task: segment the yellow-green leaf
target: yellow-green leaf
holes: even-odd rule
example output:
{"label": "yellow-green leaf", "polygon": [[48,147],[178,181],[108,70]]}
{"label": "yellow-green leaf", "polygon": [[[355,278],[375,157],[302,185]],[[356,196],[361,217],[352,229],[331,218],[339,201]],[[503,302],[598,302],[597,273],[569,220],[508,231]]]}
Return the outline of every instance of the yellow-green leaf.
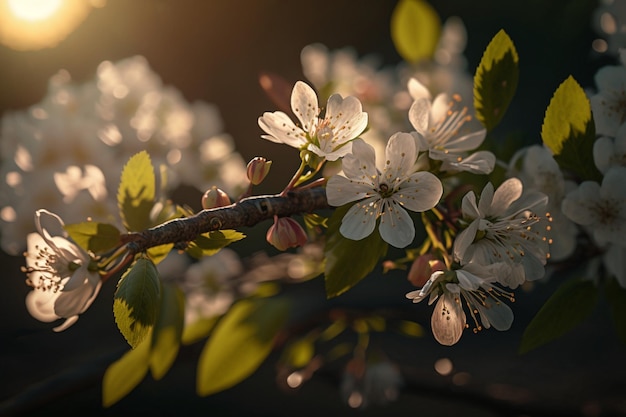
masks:
{"label": "yellow-green leaf", "polygon": [[225,390],[237,384],[252,374],[271,352],[275,336],[287,320],[289,309],[289,302],[282,298],[258,298],[242,300],[236,303],[217,324],[201,353],[198,365],[197,380],[197,393],[201,396],[205,396]]}
{"label": "yellow-green leaf", "polygon": [[293,369],[300,369],[309,364],[314,355],[315,351],[313,343],[308,338],[301,338],[303,339],[296,340],[287,345],[284,349],[281,356],[281,361],[286,365]]}
{"label": "yellow-green leaf", "polygon": [[89,221],[85,222],[65,225],[64,228],[72,239],[81,247],[87,251],[91,251],[95,253],[103,252],[113,248],[119,244],[120,232],[116,227],[110,224]]}
{"label": "yellow-green leaf", "polygon": [[339,230],[344,215],[350,209],[351,203],[336,209],[329,220],[325,248],[325,282],[327,297],[332,298],[340,295],[354,286],[377,266],[379,259],[385,255],[388,247],[387,243],[383,241],[377,230],[364,239],[356,241],[344,237]]}
{"label": "yellow-green leaf", "polygon": [[595,166],[593,159],[593,146],[595,139],[595,127],[592,115],[590,103],[583,89],[571,75],[556,90],[546,111],[542,127],[541,135],[543,142],[553,153],[557,162],[561,168],[577,173],[583,180],[601,180],[601,175]]}
{"label": "yellow-green leaf", "polygon": [[197,237],[194,241],[190,242],[186,251],[189,255],[199,259],[204,256],[209,256],[213,255],[223,248],[234,242],[238,241],[246,237],[243,233],[233,230],[221,230],[219,231],[215,231],[203,234]]}
{"label": "yellow-green leaf", "polygon": [[159,307],[160,295],[160,283],[155,265],[149,258],[142,256],[126,271],[118,283],[117,289],[115,294],[113,307],[116,324],[128,343],[134,348],[146,337],[153,327],[156,321]]}
{"label": "yellow-green leaf", "polygon": [[160,245],[147,249],[147,253],[150,258],[155,265],[159,263],[164,259],[165,259],[172,249],[174,244],[170,243],[168,244]]}
{"label": "yellow-green leaf", "polygon": [[208,336],[211,331],[215,326],[220,316],[213,316],[215,317],[200,318],[189,324],[185,324],[182,336],[182,343],[185,345],[189,345],[194,343]]}
{"label": "yellow-green leaf", "polygon": [[141,231],[152,226],[150,220],[150,214],[155,202],[155,177],[154,168],[147,152],[141,151],[130,158],[122,172],[117,198],[121,216],[125,227],[131,231]]}
{"label": "yellow-green leaf", "polygon": [[185,302],[184,295],[178,287],[170,284],[163,284],[161,287],[162,293],[159,314],[154,327],[152,335],[152,347],[150,355],[150,368],[152,376],[156,380],[161,379],[173,365],[179,350],[183,330]]}
{"label": "yellow-green leaf", "polygon": [[135,348],[127,352],[119,359],[111,364],[106,370],[103,378],[102,387],[102,402],[104,408],[109,407],[119,401],[130,393],[145,377],[148,371],[150,352],[150,339],[148,338]]}
{"label": "yellow-green leaf", "polygon": [[474,77],[474,104],[476,116],[487,130],[491,131],[502,119],[513,97],[517,87],[519,75],[518,63],[519,59],[515,46],[504,30],[500,30],[491,40],[484,52]]}
{"label": "yellow-green leaf", "polygon": [[440,36],[441,28],[441,24],[440,19],[437,13],[430,4],[422,0],[400,0],[392,12],[391,21],[391,37],[398,54],[407,62],[414,63],[423,59],[430,59],[434,54]]}

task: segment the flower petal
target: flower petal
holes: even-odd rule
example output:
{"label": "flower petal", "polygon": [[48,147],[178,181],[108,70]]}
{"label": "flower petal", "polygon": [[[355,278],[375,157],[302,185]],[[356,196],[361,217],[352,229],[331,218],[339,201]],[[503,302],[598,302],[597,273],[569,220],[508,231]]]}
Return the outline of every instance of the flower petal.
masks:
{"label": "flower petal", "polygon": [[401,178],[407,175],[415,163],[417,158],[416,144],[413,136],[407,133],[398,132],[390,137],[386,147],[386,159],[384,168],[382,181],[384,181],[390,186],[395,183],[396,178]]}
{"label": "flower petal", "polygon": [[335,175],[329,179],[326,189],[327,198],[329,205],[338,207],[348,203],[366,198],[372,191],[372,186],[369,184],[350,180],[343,176],[339,175]]}
{"label": "flower petal", "polygon": [[408,116],[410,122],[415,129],[420,135],[427,136],[431,106],[430,99],[422,98],[414,101],[409,110]]}
{"label": "flower petal", "polygon": [[464,261],[468,258],[467,254],[467,250],[473,242],[476,236],[476,235],[480,221],[480,219],[476,219],[465,229],[458,235],[455,240],[453,245],[453,249],[454,259],[462,264],[467,263]]}
{"label": "flower petal", "polygon": [[333,94],[329,99],[325,116],[325,120],[330,121],[335,136],[333,139],[334,146],[338,146],[355,138],[363,132],[367,126],[368,120],[368,114],[362,111],[362,104],[356,97],[350,96],[344,99],[338,94]]}
{"label": "flower petal", "polygon": [[512,310],[507,304],[490,298],[484,300],[485,306],[479,303],[475,304],[478,308],[481,316],[481,321],[485,328],[490,328],[492,325],[496,330],[505,331],[511,328],[514,317]]}
{"label": "flower petal", "polygon": [[515,178],[510,178],[503,182],[495,191],[489,210],[484,212],[485,216],[496,215],[500,215],[506,211],[510,205],[522,195],[523,188],[522,183],[519,179],[514,177]]}
{"label": "flower petal", "polygon": [[415,78],[411,77],[407,85],[408,90],[411,97],[415,100],[426,99],[430,102],[431,99],[431,95],[428,89]]}
{"label": "flower petal", "polygon": [[396,201],[387,198],[383,203],[382,215],[379,227],[379,232],[383,240],[395,247],[399,248],[403,248],[412,243],[415,237],[415,229],[413,221],[407,212]]}
{"label": "flower petal", "polygon": [[416,212],[421,212],[429,210],[438,204],[443,193],[443,187],[441,181],[434,175],[429,172],[421,171],[413,174],[405,181],[401,184],[396,193],[391,197],[396,201],[409,210]]}
{"label": "flower petal", "polygon": [[431,326],[434,337],[441,344],[447,346],[451,346],[457,343],[460,339],[465,328],[466,320],[465,314],[460,303],[454,295],[446,291],[439,299],[433,311],[431,319]]}
{"label": "flower petal", "polygon": [[291,106],[292,110],[301,123],[303,131],[310,132],[317,122],[319,111],[317,95],[311,86],[299,80],[294,86],[291,97]]}
{"label": "flower petal", "polygon": [[362,201],[358,202],[350,208],[343,218],[340,228],[340,233],[346,238],[354,240],[360,240],[368,236],[374,231],[381,202],[378,197],[373,197]]}
{"label": "flower petal", "polygon": [[373,179],[377,178],[378,174],[376,167],[376,156],[374,148],[361,139],[357,139],[352,142],[352,155],[346,155],[342,161],[342,168],[346,177],[351,180],[371,184],[373,188],[376,184]]}
{"label": "flower petal", "polygon": [[300,127],[297,127],[289,117],[283,112],[278,111],[273,113],[267,112],[262,116],[258,118],[258,126],[268,134],[266,135],[262,135],[261,137],[276,143],[283,143],[296,148],[299,148],[307,142],[306,136]]}

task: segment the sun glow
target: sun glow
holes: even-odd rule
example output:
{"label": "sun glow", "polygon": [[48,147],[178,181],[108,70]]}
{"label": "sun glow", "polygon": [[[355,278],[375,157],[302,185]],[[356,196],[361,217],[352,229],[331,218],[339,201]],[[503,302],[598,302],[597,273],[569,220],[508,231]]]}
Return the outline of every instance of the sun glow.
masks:
{"label": "sun glow", "polygon": [[13,49],[20,50],[33,50],[51,47],[55,46],[69,35],[86,17],[93,7],[104,7],[105,0],[0,0],[0,42]]}
{"label": "sun glow", "polygon": [[49,18],[54,14],[59,11],[62,5],[62,0],[8,0],[8,8],[17,18],[28,21],[41,21]]}

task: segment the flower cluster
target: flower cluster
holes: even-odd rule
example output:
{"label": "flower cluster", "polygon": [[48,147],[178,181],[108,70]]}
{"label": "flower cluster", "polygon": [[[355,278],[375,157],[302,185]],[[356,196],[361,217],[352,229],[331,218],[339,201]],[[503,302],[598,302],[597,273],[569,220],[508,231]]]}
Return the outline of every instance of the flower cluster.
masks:
{"label": "flower cluster", "polygon": [[41,206],[53,211],[70,224],[91,219],[114,223],[116,183],[123,166],[130,156],[141,150],[148,150],[156,166],[163,164],[168,168],[168,185],[170,189],[180,184],[192,186],[203,192],[213,184],[229,193],[239,193],[245,186],[245,163],[234,147],[234,140],[222,131],[221,117],[215,105],[200,101],[188,103],[177,88],[164,85],[142,56],[136,56],[116,62],[105,61],[100,64],[94,78],[80,84],[72,81],[68,71],[61,71],[50,79],[47,94],[42,101],[25,110],[5,113],[2,117],[1,143],[0,222],[3,249],[10,253],[19,253],[24,247],[23,236],[32,231],[32,213]]}

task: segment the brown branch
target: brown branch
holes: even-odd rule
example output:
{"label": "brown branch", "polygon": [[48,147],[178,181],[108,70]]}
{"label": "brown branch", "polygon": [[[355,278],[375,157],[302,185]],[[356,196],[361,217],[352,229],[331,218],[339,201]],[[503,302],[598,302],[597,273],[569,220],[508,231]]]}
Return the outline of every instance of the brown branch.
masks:
{"label": "brown branch", "polygon": [[326,197],[325,188],[317,187],[315,188],[292,191],[283,196],[277,195],[269,195],[249,197],[231,205],[212,209],[203,210],[192,216],[184,218],[174,219],[160,225],[141,232],[134,232],[124,236],[123,240],[131,253],[140,253],[152,247],[170,243],[186,243],[192,241],[201,234],[213,231],[228,229],[234,229],[246,226],[252,226],[275,216],[282,217],[311,212],[329,207]]}

